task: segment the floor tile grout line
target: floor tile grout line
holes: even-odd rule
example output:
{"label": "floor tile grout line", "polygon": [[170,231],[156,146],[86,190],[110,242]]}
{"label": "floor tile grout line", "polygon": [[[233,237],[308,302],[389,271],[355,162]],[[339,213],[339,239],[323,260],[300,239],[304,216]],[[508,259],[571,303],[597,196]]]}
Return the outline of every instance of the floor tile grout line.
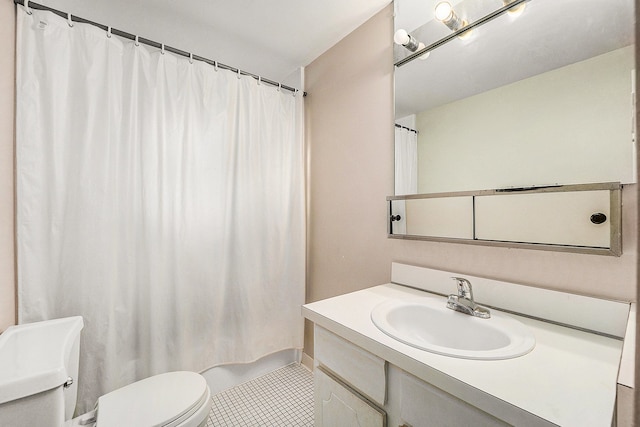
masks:
{"label": "floor tile grout line", "polygon": [[304,366],[294,363],[277,369],[260,377],[219,393],[212,397],[212,409],[207,422],[207,427],[226,426],[232,418],[235,426],[244,425],[278,425],[313,426],[313,386],[312,373]]}

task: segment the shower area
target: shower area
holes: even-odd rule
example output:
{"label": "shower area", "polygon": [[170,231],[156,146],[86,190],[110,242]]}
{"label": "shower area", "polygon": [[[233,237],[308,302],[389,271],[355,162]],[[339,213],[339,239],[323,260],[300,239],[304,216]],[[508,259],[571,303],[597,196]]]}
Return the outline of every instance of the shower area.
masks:
{"label": "shower area", "polygon": [[90,410],[98,396],[150,375],[175,370],[201,371],[214,392],[299,360],[304,334],[300,306],[304,301],[305,263],[304,158],[301,91],[214,61],[102,25],[27,2],[17,7],[16,201],[18,314],[20,324],[81,314],[86,324],[82,335],[78,411]]}

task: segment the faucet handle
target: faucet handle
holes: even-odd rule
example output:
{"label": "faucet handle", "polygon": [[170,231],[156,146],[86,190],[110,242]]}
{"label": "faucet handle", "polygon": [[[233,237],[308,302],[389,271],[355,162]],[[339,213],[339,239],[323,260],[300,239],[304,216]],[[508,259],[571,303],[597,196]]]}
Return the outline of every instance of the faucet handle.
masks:
{"label": "faucet handle", "polygon": [[451,279],[455,280],[457,284],[458,290],[458,297],[466,298],[473,301],[472,285],[467,279],[459,277],[451,277]]}

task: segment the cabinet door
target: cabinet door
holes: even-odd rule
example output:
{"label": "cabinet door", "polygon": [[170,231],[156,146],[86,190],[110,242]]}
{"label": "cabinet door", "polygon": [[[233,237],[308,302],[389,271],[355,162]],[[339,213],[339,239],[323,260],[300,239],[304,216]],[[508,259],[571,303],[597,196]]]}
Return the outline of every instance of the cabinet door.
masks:
{"label": "cabinet door", "polygon": [[611,248],[611,234],[610,191],[606,190],[588,191],[480,196],[475,197],[475,211],[476,239],[487,240],[607,248]]}
{"label": "cabinet door", "polygon": [[411,235],[450,238],[473,239],[473,197],[469,196],[460,197],[451,197],[416,199],[406,200],[406,234]]}
{"label": "cabinet door", "polygon": [[407,425],[414,427],[444,427],[463,426],[486,427],[507,427],[507,424],[485,412],[441,390],[404,372],[401,378],[401,420]]}
{"label": "cabinet door", "polygon": [[386,417],[384,412],[369,403],[363,398],[331,377],[317,366],[314,372],[314,402],[315,406],[314,421],[315,426],[320,427],[386,427]]}
{"label": "cabinet door", "polygon": [[390,203],[390,213],[392,218],[389,229],[389,234],[399,235],[403,235],[407,234],[406,225],[406,200],[392,200]]}

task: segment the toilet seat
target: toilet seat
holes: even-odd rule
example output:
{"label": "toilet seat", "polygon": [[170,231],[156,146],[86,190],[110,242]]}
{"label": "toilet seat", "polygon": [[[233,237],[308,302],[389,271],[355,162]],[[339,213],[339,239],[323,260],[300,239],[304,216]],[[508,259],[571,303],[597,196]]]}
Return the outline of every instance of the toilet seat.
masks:
{"label": "toilet seat", "polygon": [[[205,380],[201,375],[193,372],[179,371],[153,376],[118,389],[99,398],[97,406],[97,427],[137,427],[141,426],[156,427],[197,426],[205,419],[209,411],[210,392]],[[193,422],[185,423],[192,416]],[[199,420],[202,413],[206,413],[203,418]]]}

